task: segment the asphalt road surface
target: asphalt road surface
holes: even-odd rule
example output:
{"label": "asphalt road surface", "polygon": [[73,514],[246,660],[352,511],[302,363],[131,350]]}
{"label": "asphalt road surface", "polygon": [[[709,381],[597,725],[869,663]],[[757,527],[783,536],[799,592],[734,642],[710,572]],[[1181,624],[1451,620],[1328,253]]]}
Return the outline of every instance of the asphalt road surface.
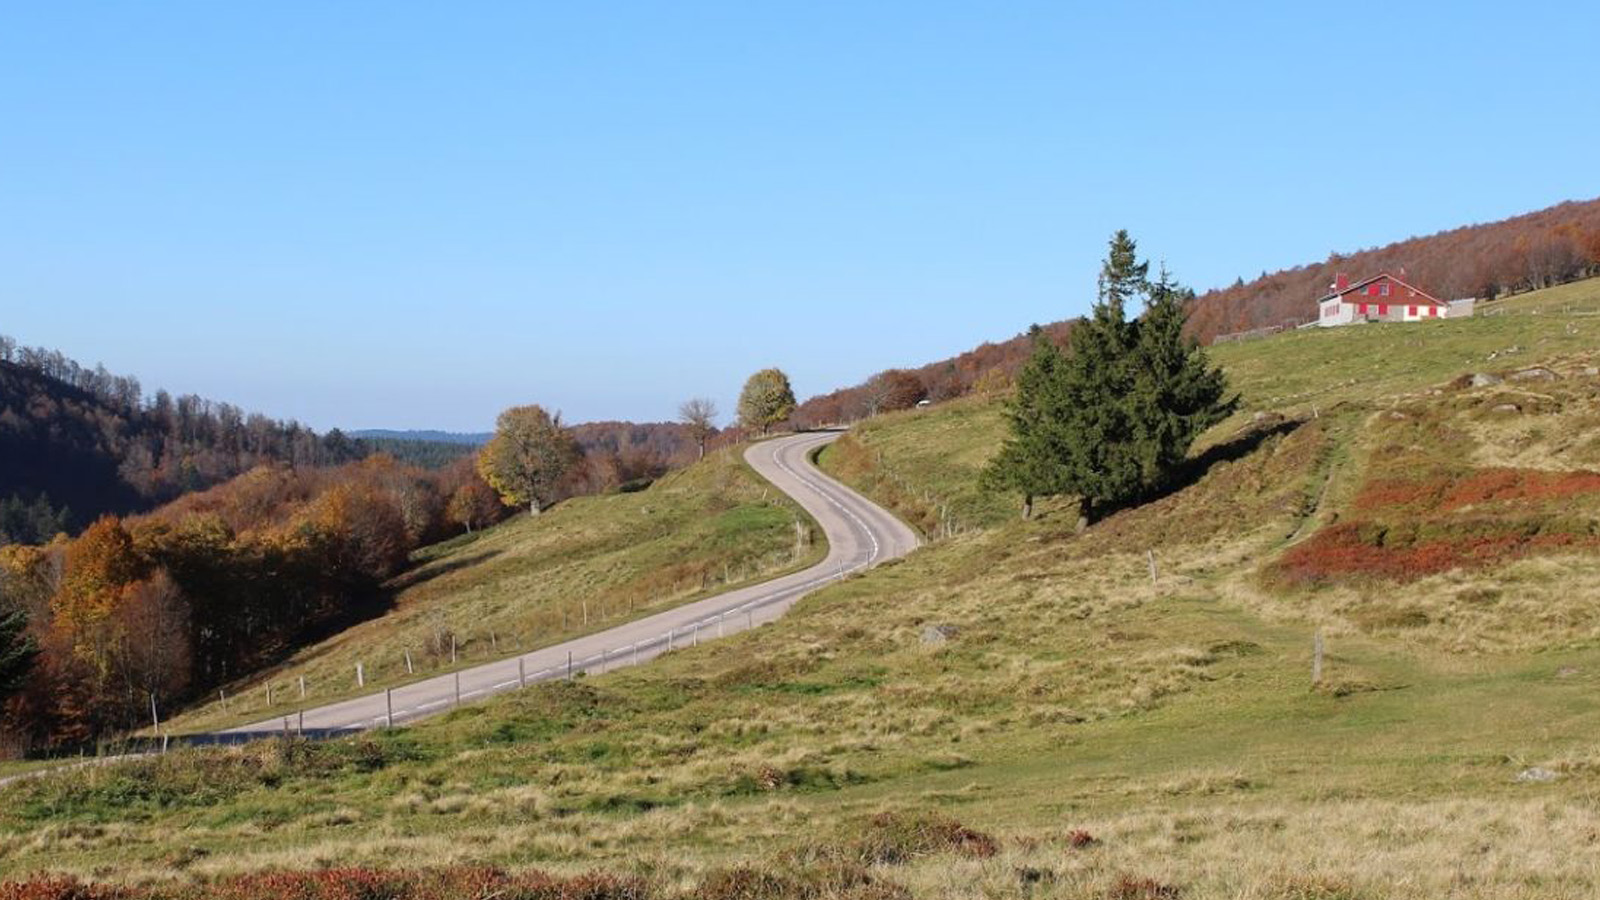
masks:
{"label": "asphalt road surface", "polygon": [[644,663],[668,650],[695,645],[756,627],[779,617],[801,597],[834,581],[910,552],[920,543],[914,532],[888,512],[818,470],[810,463],[810,453],[839,436],[836,431],[785,436],[752,445],[745,457],[757,472],[800,504],[822,527],[830,549],[826,558],[816,566],[763,583],[724,593],[549,647],[380,692],[207,735],[192,735],[187,738],[230,742],[290,732],[323,736],[408,722],[523,685]]}

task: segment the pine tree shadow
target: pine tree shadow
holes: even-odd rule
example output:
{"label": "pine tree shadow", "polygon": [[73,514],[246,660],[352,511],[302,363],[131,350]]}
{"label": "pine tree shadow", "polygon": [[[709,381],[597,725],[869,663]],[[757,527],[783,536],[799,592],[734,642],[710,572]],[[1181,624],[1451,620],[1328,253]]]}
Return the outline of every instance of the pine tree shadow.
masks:
{"label": "pine tree shadow", "polygon": [[1225,441],[1212,445],[1198,455],[1188,458],[1162,487],[1149,493],[1114,506],[1107,506],[1097,510],[1096,521],[1102,521],[1116,514],[1148,504],[1182,492],[1198,483],[1220,464],[1236,462],[1250,456],[1269,441],[1292,433],[1307,423],[1307,419],[1287,418],[1274,414],[1261,421],[1247,425]]}
{"label": "pine tree shadow", "polygon": [[499,549],[492,549],[464,555],[444,563],[435,563],[419,565],[390,579],[385,586],[389,594],[396,594],[460,570],[478,565],[500,555],[503,551]]}

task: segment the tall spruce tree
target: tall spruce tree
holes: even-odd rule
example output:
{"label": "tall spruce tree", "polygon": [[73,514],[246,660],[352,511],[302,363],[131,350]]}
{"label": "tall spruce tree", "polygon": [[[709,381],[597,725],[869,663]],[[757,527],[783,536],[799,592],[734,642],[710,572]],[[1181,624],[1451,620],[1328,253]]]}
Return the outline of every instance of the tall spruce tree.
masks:
{"label": "tall spruce tree", "polygon": [[[1125,230],[1114,234],[1100,275],[1098,299],[1090,316],[1074,324],[1065,356],[1037,337],[1033,356],[1019,376],[1017,394],[1006,410],[1011,434],[983,477],[987,487],[1019,490],[1024,496],[1024,516],[1030,513],[1034,497],[1069,494],[1079,497],[1079,527],[1086,526],[1099,511],[1140,498],[1169,485],[1196,437],[1235,409],[1238,398],[1225,399],[1226,380],[1183,330],[1192,293],[1174,284],[1164,269],[1154,285],[1148,281],[1148,263],[1138,260],[1136,244]],[[1146,300],[1143,316],[1131,322],[1126,315],[1127,302],[1140,296]]]}
{"label": "tall spruce tree", "polygon": [[1195,293],[1175,283],[1164,266],[1148,293],[1145,311],[1139,320],[1133,367],[1133,386],[1130,395],[1143,492],[1167,488],[1196,438],[1226,417],[1238,407],[1238,396],[1228,397],[1226,377],[1220,369],[1211,366],[1202,346],[1184,331],[1189,307]]}
{"label": "tall spruce tree", "polygon": [[1011,432],[1000,450],[982,473],[982,486],[992,490],[1015,490],[1023,495],[1022,514],[1025,519],[1031,517],[1035,497],[1056,495],[1062,492],[1066,477],[1056,447],[1060,440],[1059,421],[1062,401],[1060,372],[1065,360],[1059,349],[1036,324],[1030,331],[1034,342],[1032,354],[1017,376],[1015,394],[1004,406]]}
{"label": "tall spruce tree", "polygon": [[1124,228],[1114,234],[1109,243],[1108,255],[1104,261],[1099,279],[1099,304],[1114,310],[1118,318],[1125,318],[1128,301],[1147,292],[1149,262],[1138,260],[1136,243]]}
{"label": "tall spruce tree", "polygon": [[0,701],[7,699],[20,688],[39,651],[31,636],[26,633],[27,615],[19,608],[10,608],[4,598],[0,596]]}
{"label": "tall spruce tree", "polygon": [[1064,399],[1058,424],[1057,454],[1065,473],[1062,492],[1079,496],[1079,528],[1089,524],[1099,507],[1128,500],[1137,492],[1139,483],[1138,455],[1133,445],[1135,426],[1129,405],[1134,349],[1137,344],[1137,323],[1127,320],[1126,302],[1145,293],[1148,263],[1138,261],[1136,244],[1124,229],[1113,235],[1099,280],[1099,296],[1090,316],[1071,329],[1060,391]]}

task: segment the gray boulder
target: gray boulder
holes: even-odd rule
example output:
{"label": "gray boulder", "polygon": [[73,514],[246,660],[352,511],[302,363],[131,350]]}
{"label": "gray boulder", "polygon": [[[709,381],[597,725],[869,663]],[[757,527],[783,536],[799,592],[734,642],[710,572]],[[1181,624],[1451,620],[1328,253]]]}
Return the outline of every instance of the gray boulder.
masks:
{"label": "gray boulder", "polygon": [[1504,380],[1499,376],[1487,373],[1475,373],[1470,380],[1473,387],[1481,387],[1492,386],[1500,383]]}

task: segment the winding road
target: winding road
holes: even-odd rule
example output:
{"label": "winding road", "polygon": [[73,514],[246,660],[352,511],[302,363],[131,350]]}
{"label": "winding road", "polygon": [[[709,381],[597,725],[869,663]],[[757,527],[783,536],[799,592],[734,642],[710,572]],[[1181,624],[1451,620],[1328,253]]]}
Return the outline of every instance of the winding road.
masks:
{"label": "winding road", "polygon": [[323,736],[408,722],[492,695],[546,680],[644,663],[664,652],[735,634],[778,618],[801,597],[834,581],[906,554],[919,546],[918,535],[894,516],[822,472],[811,463],[811,453],[840,436],[838,432],[816,432],[776,438],[751,445],[744,457],[762,477],[798,502],[822,527],[830,549],[825,559],[815,566],[763,583],[724,593],[555,645],[392,689],[212,734],[186,736],[186,740],[236,742],[290,731]]}

